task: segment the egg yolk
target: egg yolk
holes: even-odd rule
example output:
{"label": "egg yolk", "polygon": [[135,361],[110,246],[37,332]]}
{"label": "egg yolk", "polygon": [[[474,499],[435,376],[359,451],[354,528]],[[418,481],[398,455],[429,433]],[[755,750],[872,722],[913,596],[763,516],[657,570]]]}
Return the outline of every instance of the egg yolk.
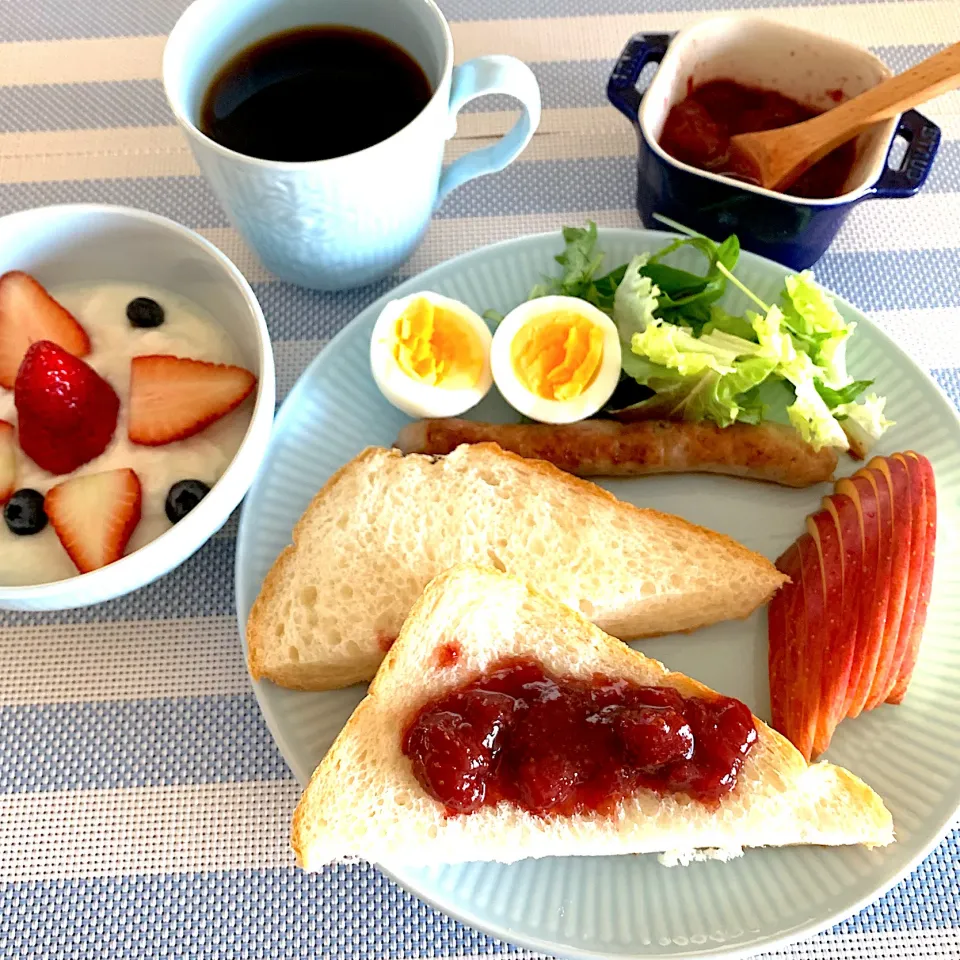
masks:
{"label": "egg yolk", "polygon": [[579,397],[595,378],[602,360],[604,335],[602,330],[588,319],[573,312],[556,312],[533,320],[519,330],[511,345],[511,364],[518,379],[527,390],[544,399],[564,401]]}
{"label": "egg yolk", "polygon": [[452,311],[432,303],[425,298],[419,298],[410,304],[396,322],[394,333],[394,356],[401,370],[414,381],[445,389],[463,389],[475,386],[481,377],[484,361],[482,346],[474,331],[464,319]]}

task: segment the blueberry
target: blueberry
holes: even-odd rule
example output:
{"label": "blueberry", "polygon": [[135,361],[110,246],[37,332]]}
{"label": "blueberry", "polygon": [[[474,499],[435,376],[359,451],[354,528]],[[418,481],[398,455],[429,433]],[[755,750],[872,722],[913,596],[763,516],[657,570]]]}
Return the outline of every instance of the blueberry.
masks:
{"label": "blueberry", "polygon": [[160,304],[148,297],[137,297],[129,302],[126,308],[126,316],[133,327],[152,328],[159,326],[164,322],[165,314]]}
{"label": "blueberry", "polygon": [[197,505],[210,491],[210,487],[201,481],[194,479],[188,479],[176,482],[171,487],[168,493],[165,504],[165,512],[170,521],[175,524],[193,510]]}
{"label": "blueberry", "polygon": [[10,531],[14,534],[24,536],[39,533],[47,525],[48,519],[44,509],[44,495],[35,490],[28,488],[23,488],[15,492],[4,508],[4,519]]}

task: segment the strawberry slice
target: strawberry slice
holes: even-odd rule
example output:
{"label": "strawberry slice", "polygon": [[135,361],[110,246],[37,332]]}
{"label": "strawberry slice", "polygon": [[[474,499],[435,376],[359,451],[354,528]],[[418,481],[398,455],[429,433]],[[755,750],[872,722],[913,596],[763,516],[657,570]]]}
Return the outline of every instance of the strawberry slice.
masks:
{"label": "strawberry slice", "polygon": [[84,362],[50,341],[40,341],[29,347],[17,374],[14,397],[18,415],[19,442],[22,450],[42,468],[56,474],[69,473],[103,452],[115,432],[119,408],[119,398],[109,383]]}
{"label": "strawberry slice", "polygon": [[84,574],[120,559],[141,515],[141,486],[135,471],[123,468],[68,479],[50,489],[46,496],[44,507],[50,522],[65,549],[79,571]]}
{"label": "strawberry slice", "polygon": [[256,384],[255,376],[243,368],[163,355],[136,356],[131,362],[130,397],[128,436],[132,443],[155,446],[187,438],[196,434],[237,407],[253,390]]}
{"label": "strawberry slice", "polygon": [[20,365],[31,344],[45,340],[55,343],[71,354],[81,357],[90,353],[90,343],[87,333],[72,315],[52,297],[37,280],[22,271],[11,271],[0,276],[0,386],[13,389]]}
{"label": "strawberry slice", "polygon": [[5,420],[0,420],[0,507],[15,493],[16,486],[16,443],[14,426]]}

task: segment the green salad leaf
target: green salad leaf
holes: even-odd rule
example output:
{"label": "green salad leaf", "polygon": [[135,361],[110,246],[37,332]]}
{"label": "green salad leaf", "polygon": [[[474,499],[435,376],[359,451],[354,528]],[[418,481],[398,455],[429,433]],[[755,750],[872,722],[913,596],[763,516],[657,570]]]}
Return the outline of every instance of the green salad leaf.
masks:
{"label": "green salad leaf", "polygon": [[649,258],[647,254],[635,256],[627,266],[622,278],[614,293],[613,306],[613,318],[618,329],[620,340],[625,346],[629,344],[634,333],[641,333],[653,322],[660,295],[660,290],[649,277],[641,272],[646,265]]}
{"label": "green salad leaf", "polygon": [[702,333],[708,334],[718,330],[734,335],[747,340],[756,340],[756,335],[753,325],[747,317],[730,314],[717,305],[713,303],[710,308],[710,319],[702,329]]}
{"label": "green salad leaf", "polygon": [[861,380],[853,381],[838,390],[830,389],[821,379],[816,378],[814,382],[816,389],[830,409],[835,411],[837,407],[853,403],[863,392],[873,384],[874,380]]}
{"label": "green salad leaf", "polygon": [[[564,251],[555,258],[562,270],[559,276],[547,277],[530,291],[529,299],[555,294],[582,298],[612,316],[622,345],[622,380],[604,412],[622,419],[663,418],[712,421],[722,426],[775,420],[792,424],[813,447],[832,446],[862,454],[892,423],[884,415],[884,400],[872,394],[857,402],[873,380],[852,380],[846,368],[846,346],[857,324],[846,321],[834,302],[816,283],[810,270],[786,277],[778,303],[769,306],[732,274],[740,257],[739,239],[733,235],[719,243],[690,231],[653,254],[642,254],[598,277],[604,258],[593,221],[584,226],[563,229]],[[761,310],[733,314],[717,304],[730,282]],[[706,264],[700,274],[665,261],[687,247],[701,254]],[[495,321],[500,317],[489,310],[484,316]]]}

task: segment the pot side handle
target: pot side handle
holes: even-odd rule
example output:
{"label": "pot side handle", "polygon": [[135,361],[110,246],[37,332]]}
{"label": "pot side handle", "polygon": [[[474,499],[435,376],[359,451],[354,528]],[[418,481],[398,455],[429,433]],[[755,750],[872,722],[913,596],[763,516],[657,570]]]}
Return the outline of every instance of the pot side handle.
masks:
{"label": "pot side handle", "polygon": [[[915,110],[909,110],[902,115],[888,153],[883,172],[874,185],[872,196],[882,198],[902,198],[914,195],[923,185],[929,174],[940,144],[941,136],[940,128]],[[897,169],[888,166],[890,154],[897,137],[903,137],[907,142],[907,149]]]}
{"label": "pot side handle", "polygon": [[636,123],[642,94],[636,86],[643,68],[650,62],[659,63],[662,59],[674,34],[636,34],[628,41],[614,67],[607,84],[607,94],[609,101],[632,122]]}

